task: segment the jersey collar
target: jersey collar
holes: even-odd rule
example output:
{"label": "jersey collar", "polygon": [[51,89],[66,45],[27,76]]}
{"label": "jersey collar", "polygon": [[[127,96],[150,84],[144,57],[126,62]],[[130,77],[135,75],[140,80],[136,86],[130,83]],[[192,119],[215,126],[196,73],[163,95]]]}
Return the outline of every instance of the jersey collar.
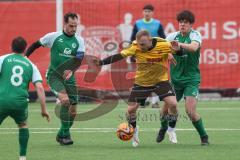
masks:
{"label": "jersey collar", "polygon": [[63,33],[66,37],[70,38],[74,36],[76,35],[74,35],[70,36],[64,32],[64,31],[63,29]]}
{"label": "jersey collar", "polygon": [[143,22],[146,23],[151,23],[153,20],[153,18],[150,19],[150,21],[146,21],[145,17],[144,19],[143,17]]}

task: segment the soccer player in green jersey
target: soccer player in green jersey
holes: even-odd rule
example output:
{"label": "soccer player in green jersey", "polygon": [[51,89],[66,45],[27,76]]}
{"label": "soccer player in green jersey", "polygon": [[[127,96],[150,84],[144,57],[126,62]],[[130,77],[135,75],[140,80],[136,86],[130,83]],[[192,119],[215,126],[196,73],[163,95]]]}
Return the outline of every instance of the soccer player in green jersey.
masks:
{"label": "soccer player in green jersey", "polygon": [[[78,63],[77,68],[81,63],[84,55],[85,49],[84,43],[83,39],[75,34],[76,32],[78,20],[77,14],[73,13],[68,13],[64,15],[64,27],[63,31],[49,33],[44,36],[30,46],[26,52],[26,56],[28,56],[35,50],[41,46],[51,48],[50,63],[47,73],[47,81],[51,89],[60,101],[61,108],[60,111],[61,126],[56,138],[57,142],[58,142],[62,145],[69,145],[73,144],[70,133],[70,129],[73,124],[74,119],[76,115],[76,107],[78,102],[77,89],[75,77],[72,69],[68,69],[68,67],[72,68],[72,64],[70,62],[70,66],[66,65],[69,61],[74,60]],[[65,70],[60,69],[62,66]]]}
{"label": "soccer player in green jersey", "polygon": [[34,83],[38,96],[40,100],[41,108],[41,112],[42,116],[47,118],[49,122],[50,118],[46,108],[45,97],[44,90],[42,84],[42,78],[39,71],[35,65],[28,59],[23,56],[23,54],[27,45],[26,41],[21,37],[16,37],[12,42],[12,53],[0,56],[0,85],[1,83],[0,92],[0,125],[6,117],[10,116],[14,119],[19,128],[19,136],[20,156],[20,160],[26,160],[27,147],[29,136],[29,132],[27,124],[28,112],[28,87],[30,82]]}
{"label": "soccer player in green jersey", "polygon": [[[170,73],[172,82],[176,93],[177,101],[180,101],[183,96],[185,100],[185,106],[186,112],[200,136],[202,146],[203,145],[207,145],[209,144],[208,140],[208,136],[203,125],[202,119],[198,113],[197,114],[196,108],[199,92],[199,87],[201,79],[199,67],[200,47],[201,49],[202,41],[201,34],[195,30],[191,28],[194,23],[195,19],[193,13],[187,10],[184,10],[177,15],[177,19],[179,26],[179,31],[171,34],[167,36],[167,40],[171,41],[174,50],[177,50],[178,54],[174,54],[174,58],[176,59],[178,65],[171,65]],[[168,132],[173,133],[175,128],[176,122],[169,125]]]}

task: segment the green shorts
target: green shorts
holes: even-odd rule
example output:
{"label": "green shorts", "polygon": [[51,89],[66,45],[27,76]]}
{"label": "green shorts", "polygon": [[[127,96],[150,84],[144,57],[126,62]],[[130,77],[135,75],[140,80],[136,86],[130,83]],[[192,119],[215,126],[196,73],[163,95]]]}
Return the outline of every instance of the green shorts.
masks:
{"label": "green shorts", "polygon": [[11,101],[5,102],[1,101],[0,106],[0,126],[6,117],[7,118],[9,116],[13,118],[17,125],[18,124],[22,124],[27,122],[28,114],[28,103],[26,100],[25,102],[21,101]]}
{"label": "green shorts", "polygon": [[194,81],[192,82],[181,82],[175,83],[177,82],[172,83],[174,87],[175,92],[177,100],[178,101],[180,101],[183,96],[184,98],[188,96],[192,97],[196,97],[194,98],[198,99],[199,93],[199,88],[200,82]]}
{"label": "green shorts", "polygon": [[78,95],[76,83],[75,77],[73,76],[68,80],[64,80],[59,74],[53,73],[47,73],[47,82],[49,85],[52,92],[57,96],[58,96],[58,93],[61,92],[66,91],[66,92],[68,95],[70,102],[71,105],[76,105],[78,102]]}

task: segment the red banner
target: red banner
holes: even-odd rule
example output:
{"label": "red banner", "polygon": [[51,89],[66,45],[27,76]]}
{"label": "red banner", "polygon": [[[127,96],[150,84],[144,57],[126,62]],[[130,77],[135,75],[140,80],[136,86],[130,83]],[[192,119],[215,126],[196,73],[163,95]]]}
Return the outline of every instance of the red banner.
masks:
{"label": "red banner", "polygon": [[[203,43],[201,53],[200,65],[202,78],[201,88],[215,89],[224,88],[240,88],[240,76],[239,72],[240,68],[239,60],[240,52],[240,26],[239,22],[240,16],[239,10],[240,4],[238,0],[230,0],[226,1],[222,0],[217,1],[211,0],[196,0],[192,1],[188,0],[147,0],[132,0],[128,1],[122,0],[107,0],[103,1],[99,0],[85,0],[83,1],[68,1],[64,3],[64,12],[73,11],[79,13],[80,21],[78,27],[78,33],[84,37],[87,50],[86,54],[97,56],[102,58],[119,52],[119,43],[129,40],[134,23],[137,19],[142,18],[142,9],[145,4],[150,3],[154,5],[154,18],[159,19],[163,25],[166,34],[178,30],[178,26],[175,18],[177,13],[184,9],[193,10],[196,20],[194,28],[202,33]],[[26,38],[29,44],[37,40],[45,34],[56,30],[56,4],[52,1],[38,1],[34,2],[0,2],[0,15],[1,23],[0,28],[1,32],[0,41],[0,55],[11,52],[10,47],[11,40],[16,36],[20,35]],[[125,61],[103,67],[95,79],[94,74],[90,72],[91,66],[83,65],[76,73],[79,85],[83,87],[112,90],[112,88],[126,90],[131,86],[132,82],[128,77],[132,77],[131,69],[135,67]],[[49,62],[50,49],[39,49],[30,58],[38,67],[44,76]],[[47,90],[46,82],[44,79],[44,85]]]}

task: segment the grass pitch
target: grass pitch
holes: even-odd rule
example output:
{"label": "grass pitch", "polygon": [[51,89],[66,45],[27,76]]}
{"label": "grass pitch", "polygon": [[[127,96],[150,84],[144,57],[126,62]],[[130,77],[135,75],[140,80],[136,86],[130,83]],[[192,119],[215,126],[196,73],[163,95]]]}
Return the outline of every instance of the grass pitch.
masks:
{"label": "grass pitch", "polygon": [[[156,159],[170,160],[239,160],[240,142],[240,128],[239,124],[240,106],[240,101],[221,101],[213,102],[199,102],[198,107],[198,111],[202,118],[210,139],[210,146],[200,146],[200,140],[198,135],[184,111],[183,103],[179,103],[180,115],[177,125],[178,144],[169,144],[167,134],[162,144],[156,144],[155,139],[160,125],[159,116],[159,109],[154,109],[150,108],[140,109],[138,115],[138,124],[140,127],[140,146],[136,148],[132,147],[130,142],[124,142],[119,140],[116,136],[115,132],[116,128],[121,122],[125,121],[125,116],[126,104],[122,102],[111,112],[98,118],[87,121],[79,121],[75,123],[71,131],[74,145],[70,146],[61,146],[55,142],[55,137],[60,123],[54,113],[55,104],[49,102],[48,107],[52,118],[50,123],[47,123],[46,120],[41,118],[40,113],[40,106],[36,103],[29,104],[29,117],[28,122],[30,130],[30,137],[27,156],[28,160],[65,160],[69,159],[74,160],[128,160],[158,160]],[[0,159],[9,160],[13,160],[18,158],[18,130],[13,120],[8,117],[0,127]],[[79,104],[78,111],[85,112],[97,107],[99,104]]]}

